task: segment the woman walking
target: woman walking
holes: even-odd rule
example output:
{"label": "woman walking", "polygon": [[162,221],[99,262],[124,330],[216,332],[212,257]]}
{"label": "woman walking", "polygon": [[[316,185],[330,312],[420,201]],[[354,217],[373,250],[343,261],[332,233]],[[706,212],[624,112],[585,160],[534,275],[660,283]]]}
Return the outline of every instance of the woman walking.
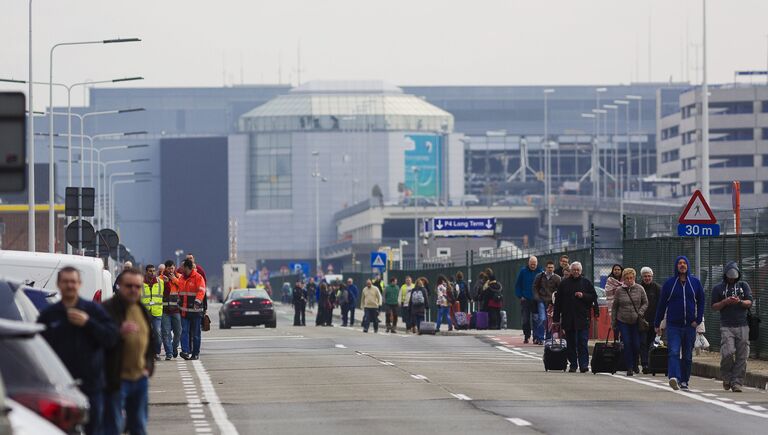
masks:
{"label": "woman walking", "polygon": [[452,332],[453,328],[450,316],[451,302],[451,298],[449,294],[452,290],[450,288],[450,284],[445,276],[441,275],[437,277],[437,299],[436,303],[438,312],[437,314],[436,327],[436,331],[439,332],[444,319],[448,326],[448,330]]}
{"label": "woman walking", "polygon": [[636,276],[635,269],[627,268],[622,271],[622,284],[615,292],[612,307],[612,325],[614,329],[618,328],[621,334],[621,340],[624,345],[624,354],[627,370],[627,376],[631,376],[635,373],[639,373],[638,361],[640,350],[640,330],[648,331],[649,324],[643,316],[648,307],[648,301],[645,291],[641,285],[635,282]]}
{"label": "woman walking", "polygon": [[425,285],[424,278],[418,278],[416,281],[415,288],[410,292],[409,305],[411,317],[411,332],[415,334],[420,330],[420,325],[425,319],[426,308],[428,299],[428,293]]}

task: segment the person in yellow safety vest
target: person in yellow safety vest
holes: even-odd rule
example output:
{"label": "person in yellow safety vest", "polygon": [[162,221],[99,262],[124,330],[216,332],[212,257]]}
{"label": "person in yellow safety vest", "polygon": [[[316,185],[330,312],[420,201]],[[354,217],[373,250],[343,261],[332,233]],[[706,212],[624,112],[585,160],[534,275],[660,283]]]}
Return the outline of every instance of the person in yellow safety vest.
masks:
{"label": "person in yellow safety vest", "polygon": [[155,345],[155,359],[160,361],[160,353],[162,340],[161,336],[162,324],[164,283],[161,279],[157,278],[155,265],[147,264],[145,268],[144,284],[142,293],[141,302],[150,314],[152,332],[156,335]]}

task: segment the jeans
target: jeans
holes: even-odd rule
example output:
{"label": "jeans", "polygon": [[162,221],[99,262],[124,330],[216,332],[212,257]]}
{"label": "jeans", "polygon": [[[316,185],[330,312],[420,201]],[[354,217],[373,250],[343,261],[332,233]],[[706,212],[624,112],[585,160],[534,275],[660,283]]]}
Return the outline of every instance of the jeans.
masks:
{"label": "jeans", "polygon": [[425,319],[425,312],[420,313],[422,314],[418,314],[414,313],[411,318],[411,325],[412,329],[414,327],[420,330],[420,325]]}
{"label": "jeans", "polygon": [[386,304],[386,327],[388,331],[392,331],[396,330],[398,317],[398,313],[399,305],[395,304]]}
{"label": "jeans", "polygon": [[589,363],[588,342],[589,336],[589,332],[586,328],[585,330],[570,330],[566,331],[567,350],[569,363],[571,368],[578,368],[585,371],[588,369]]}
{"label": "jeans", "polygon": [[293,326],[306,326],[306,319],[305,317],[306,303],[304,302],[294,304],[294,319]]}
{"label": "jeans", "polygon": [[[188,313],[186,317],[182,318],[181,349],[183,353],[195,355],[199,355],[201,344],[201,326],[202,314],[198,313]],[[190,353],[190,335],[192,338],[192,348]]]}
{"label": "jeans", "polygon": [[690,326],[674,326],[668,325],[666,330],[668,345],[668,378],[675,378],[680,382],[688,383],[690,378],[692,362],[692,353],[695,341],[696,331],[694,327]]}
{"label": "jeans", "polygon": [[521,309],[522,327],[524,334],[526,340],[530,338],[531,334],[531,328],[532,302],[536,302],[526,299],[527,300],[520,299]]}
{"label": "jeans", "polygon": [[350,324],[348,321],[349,319],[351,304],[347,303],[343,303],[342,305],[341,303],[341,310],[342,326],[346,326]]}
{"label": "jeans", "polygon": [[404,323],[405,323],[406,329],[410,329],[412,326],[412,321],[409,306],[402,306],[401,309],[401,317]]}
{"label": "jeans", "polygon": [[439,306],[438,309],[436,324],[436,330],[439,331],[443,320],[445,318],[445,322],[449,325],[449,330],[452,330],[452,326],[450,316],[450,307]]}
{"label": "jeans", "polygon": [[364,318],[362,324],[363,330],[367,332],[369,328],[369,324],[373,321],[374,328],[374,332],[378,332],[379,318],[379,312],[378,308],[364,308]]}
{"label": "jeans", "polygon": [[617,325],[621,335],[621,340],[624,346],[623,356],[626,364],[627,370],[630,371],[637,367],[637,363],[640,351],[640,334],[638,324],[628,324],[617,320]]}
{"label": "jeans", "polygon": [[350,315],[349,318],[349,324],[350,326],[354,326],[355,320],[355,316],[356,306],[352,303],[350,303],[349,306]]}
{"label": "jeans", "polygon": [[177,356],[180,342],[181,329],[181,318],[180,313],[175,313],[173,314],[163,314],[162,319],[162,340],[164,347],[166,356]]}
{"label": "jeans", "polygon": [[655,337],[655,333],[651,330],[647,331],[639,331],[640,339],[640,359],[642,367],[647,367],[649,362],[649,353],[652,342]]}
{"label": "jeans", "polygon": [[102,391],[94,392],[87,395],[90,407],[88,414],[89,414],[89,418],[88,422],[85,426],[85,433],[88,435],[99,435],[103,434],[104,428],[104,395]]}
{"label": "jeans", "polygon": [[150,316],[152,333],[153,331],[154,335],[155,333],[156,343],[154,351],[155,355],[159,355],[161,350],[161,346],[163,342],[162,337],[162,316],[154,317],[156,316]]}
{"label": "jeans", "polygon": [[533,319],[534,325],[533,335],[534,339],[541,341],[545,340],[545,328],[547,317],[546,310],[546,306],[545,302],[541,301],[534,301],[536,305],[536,310],[533,314]]}
{"label": "jeans", "polygon": [[726,327],[721,325],[721,345],[720,349],[721,357],[720,371],[723,381],[733,385],[742,386],[746,371],[747,360],[750,352],[748,336],[749,336],[749,326]]}
{"label": "jeans", "polygon": [[[145,376],[136,381],[123,380],[119,391],[116,391],[106,396],[104,427],[104,433],[107,435],[119,435],[125,431],[132,435],[144,435],[148,433],[146,428],[148,417],[148,378]],[[123,411],[125,411],[125,417],[123,417]]]}

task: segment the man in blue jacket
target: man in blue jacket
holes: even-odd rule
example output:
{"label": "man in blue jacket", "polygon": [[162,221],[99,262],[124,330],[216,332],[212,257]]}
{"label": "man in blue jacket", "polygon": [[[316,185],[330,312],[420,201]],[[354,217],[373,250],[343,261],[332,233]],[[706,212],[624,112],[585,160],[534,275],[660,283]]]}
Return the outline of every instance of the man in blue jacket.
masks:
{"label": "man in blue jacket", "polygon": [[102,434],[104,402],[105,374],[104,350],[115,346],[118,340],[118,329],[101,306],[79,297],[79,291],[81,280],[79,271],[72,267],[64,267],[58,272],[57,283],[62,300],[46,308],[39,315],[38,322],[47,326],[42,335],[57,354],[73,377],[80,381],[79,388],[88,397],[90,405],[89,420],[85,430],[87,434]]}
{"label": "man in blue jacket", "polygon": [[676,259],[675,266],[675,274],[664,283],[659,298],[655,319],[655,329],[658,336],[660,332],[660,325],[666,314],[666,326],[668,346],[668,374],[670,387],[676,390],[680,389],[687,390],[691,372],[692,356],[696,334],[696,328],[703,320],[705,300],[705,294],[700,280],[690,274],[689,260],[685,256],[681,256]]}
{"label": "man in blue jacket", "polygon": [[349,325],[354,327],[355,317],[355,312],[359,299],[360,293],[358,288],[353,284],[353,279],[348,277],[347,284],[347,289],[349,293],[349,312],[350,310],[349,319]]}
{"label": "man in blue jacket", "polygon": [[[534,324],[538,324],[538,315],[537,302],[533,296],[533,284],[537,275],[544,271],[538,266],[537,257],[531,256],[528,260],[528,265],[520,270],[517,277],[515,287],[515,295],[520,299],[522,323],[523,330],[525,338],[524,343],[528,344],[531,334],[531,316],[534,315]],[[543,328],[537,327],[534,333],[534,344],[543,344],[544,334]]]}

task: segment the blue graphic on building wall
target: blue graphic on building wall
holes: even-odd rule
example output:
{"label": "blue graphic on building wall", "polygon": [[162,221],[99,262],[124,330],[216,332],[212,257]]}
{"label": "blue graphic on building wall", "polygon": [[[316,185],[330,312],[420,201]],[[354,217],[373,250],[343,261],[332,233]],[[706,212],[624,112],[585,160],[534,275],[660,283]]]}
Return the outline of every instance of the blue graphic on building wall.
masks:
{"label": "blue graphic on building wall", "polygon": [[425,198],[434,198],[439,196],[440,182],[440,172],[439,168],[441,160],[440,155],[442,147],[442,137],[438,135],[406,135],[404,139],[405,151],[405,177],[404,184],[416,197]]}

